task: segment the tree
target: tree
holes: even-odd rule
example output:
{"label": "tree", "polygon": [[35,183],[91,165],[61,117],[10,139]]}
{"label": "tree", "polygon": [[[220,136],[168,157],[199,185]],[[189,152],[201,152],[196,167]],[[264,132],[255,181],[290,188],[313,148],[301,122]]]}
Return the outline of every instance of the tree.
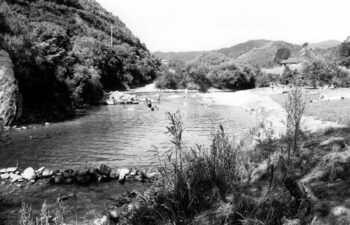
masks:
{"label": "tree", "polygon": [[339,46],[338,50],[338,54],[340,58],[341,61],[340,64],[348,68],[350,67],[350,42],[344,42]]}
{"label": "tree", "polygon": [[336,64],[332,62],[320,59],[312,59],[314,60],[305,61],[303,64],[302,69],[302,73],[306,76],[304,77],[310,81],[311,81],[311,85],[315,88],[317,87],[317,83],[320,83],[321,85],[326,84],[330,84],[333,77],[337,76],[338,70],[338,68]]}
{"label": "tree", "polygon": [[284,47],[283,48],[279,48],[276,53],[275,55],[274,62],[274,63],[279,64],[280,64],[282,60],[285,60],[289,58],[291,54],[290,50],[288,48]]}

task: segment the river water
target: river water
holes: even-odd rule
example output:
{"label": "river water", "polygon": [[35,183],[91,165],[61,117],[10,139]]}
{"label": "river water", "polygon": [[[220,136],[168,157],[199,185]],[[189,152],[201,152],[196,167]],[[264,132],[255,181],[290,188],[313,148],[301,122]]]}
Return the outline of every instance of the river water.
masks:
{"label": "river water", "polygon": [[72,120],[59,123],[54,123],[47,126],[38,126],[34,129],[16,130],[6,133],[5,142],[1,147],[0,154],[0,168],[18,165],[22,168],[29,166],[36,168],[43,166],[51,168],[83,168],[92,166],[96,167],[103,163],[115,168],[126,167],[148,167],[154,160],[153,153],[148,151],[155,146],[164,152],[170,145],[170,138],[166,131],[166,127],[169,123],[166,113],[180,111],[184,124],[184,141],[187,147],[194,147],[196,143],[209,147],[211,134],[218,128],[219,124],[223,124],[226,132],[232,136],[240,136],[248,130],[253,121],[250,115],[241,108],[227,106],[213,105],[211,101],[203,101],[202,94],[185,95],[181,94],[169,94],[163,96],[158,111],[150,111],[145,104],[123,106],[123,105],[93,107],[87,110],[85,115]]}
{"label": "river water", "polygon": [[[211,134],[222,124],[229,135],[239,137],[246,133],[253,124],[253,120],[249,114],[241,108],[216,105],[209,99],[203,99],[203,94],[186,95],[182,94],[169,94],[163,96],[162,101],[158,106],[160,111],[151,111],[145,104],[122,106],[123,105],[94,107],[89,109],[81,116],[73,120],[51,124],[47,126],[39,125],[34,128],[10,131],[5,133],[4,141],[0,149],[0,168],[18,165],[23,169],[30,166],[36,169],[42,166],[54,169],[69,168],[79,169],[92,166],[97,167],[103,163],[115,168],[126,167],[149,167],[154,160],[153,153],[149,151],[154,145],[162,152],[166,151],[171,145],[169,136],[166,132],[166,126],[170,124],[165,113],[180,110],[185,129],[183,136],[186,147],[194,147],[196,143],[209,147]],[[82,186],[74,184],[56,185],[48,183],[39,184],[40,180],[37,184],[25,183],[20,187],[14,184],[6,185],[0,185],[0,224],[17,224],[20,213],[21,203],[25,202],[31,204],[36,213],[40,212],[41,205],[46,199],[51,211],[56,210],[56,197],[67,195],[74,191],[78,197],[77,215],[83,218],[92,210],[98,212],[104,212],[109,199],[117,199],[126,191],[135,189],[141,191],[147,188],[147,184],[133,182],[124,184],[112,182]],[[73,210],[68,210],[65,214],[67,221],[74,221],[75,215]],[[148,93],[147,97],[156,98]]]}

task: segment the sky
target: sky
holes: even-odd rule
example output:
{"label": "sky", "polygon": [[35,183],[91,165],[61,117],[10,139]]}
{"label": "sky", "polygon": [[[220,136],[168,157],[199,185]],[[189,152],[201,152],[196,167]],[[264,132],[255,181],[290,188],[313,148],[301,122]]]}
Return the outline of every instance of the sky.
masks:
{"label": "sky", "polygon": [[97,0],[103,7],[120,18],[133,33],[144,43],[150,51],[188,51],[211,50],[232,46],[239,43],[254,39],[282,40],[297,44],[308,42],[319,42],[332,39],[343,41],[350,35],[349,16],[350,0],[345,0]]}

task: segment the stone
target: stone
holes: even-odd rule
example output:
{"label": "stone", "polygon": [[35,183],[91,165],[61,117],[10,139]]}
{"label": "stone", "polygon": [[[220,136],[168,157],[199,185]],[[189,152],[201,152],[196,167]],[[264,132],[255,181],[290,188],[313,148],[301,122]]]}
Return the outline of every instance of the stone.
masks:
{"label": "stone", "polygon": [[134,178],[135,180],[140,181],[144,181],[143,176],[141,175],[136,175]]}
{"label": "stone", "polygon": [[64,182],[65,178],[62,176],[55,176],[54,179],[54,183],[59,184]]}
{"label": "stone", "polygon": [[148,172],[148,174],[147,172],[145,176],[149,179],[155,178],[157,175],[157,173],[155,172]]}
{"label": "stone", "polygon": [[111,173],[110,176],[111,179],[117,179],[118,177],[117,173]]}
{"label": "stone", "polygon": [[23,177],[20,175],[14,174],[10,174],[11,183],[18,182],[19,182],[23,181]]}
{"label": "stone", "polygon": [[95,219],[93,223],[95,225],[107,225],[108,223],[108,217],[107,216],[103,216],[102,218]]}
{"label": "stone", "polygon": [[86,175],[82,176],[78,175],[76,178],[77,182],[81,184],[87,184],[91,181],[91,177],[90,175]]}
{"label": "stone", "polygon": [[137,173],[138,172],[136,168],[131,168],[133,169],[130,169],[129,175],[131,176],[135,176]]}
{"label": "stone", "polygon": [[0,175],[0,179],[4,179],[2,180],[10,178],[10,175],[7,173],[2,174]]}
{"label": "stone", "polygon": [[116,224],[119,222],[119,214],[117,210],[118,209],[113,209],[109,211],[109,217],[112,222]]}
{"label": "stone", "polygon": [[40,177],[45,169],[45,167],[42,167],[40,168],[36,171],[39,176],[40,174]]}
{"label": "stone", "polygon": [[0,174],[3,173],[7,173],[7,169],[5,168],[1,169],[0,170]]}
{"label": "stone", "polygon": [[89,174],[89,170],[80,170],[82,171],[78,171],[77,174],[78,175],[83,176]]}
{"label": "stone", "polygon": [[11,125],[13,122],[21,116],[22,106],[22,100],[21,96],[19,92],[18,83],[14,75],[13,64],[8,53],[2,50],[0,52],[0,110],[0,117],[2,120],[2,125],[5,126]]}
{"label": "stone", "polygon": [[36,174],[33,168],[31,167],[29,167],[23,171],[22,176],[24,179],[31,180],[35,180],[36,178]]}
{"label": "stone", "polygon": [[90,174],[95,174],[97,171],[97,169],[95,168],[90,168],[89,171]]}
{"label": "stone", "polygon": [[19,169],[16,167],[10,167],[6,169],[6,173],[13,173],[17,171]]}
{"label": "stone", "polygon": [[63,176],[66,178],[72,177],[71,176],[71,174],[67,171],[65,172],[63,172]]}
{"label": "stone", "polygon": [[73,183],[73,178],[69,178],[71,177],[67,178],[66,178],[64,182],[64,183],[69,184]]}
{"label": "stone", "polygon": [[125,168],[121,169],[118,169],[117,171],[119,175],[118,181],[119,179],[119,181],[123,181],[125,180],[127,175],[129,174],[130,170]]}
{"label": "stone", "polygon": [[50,168],[45,168],[42,172],[42,177],[48,177],[53,175],[53,170],[49,169]]}
{"label": "stone", "polygon": [[101,164],[100,168],[100,172],[102,175],[106,175],[109,176],[111,172],[112,171],[110,167],[104,164]]}

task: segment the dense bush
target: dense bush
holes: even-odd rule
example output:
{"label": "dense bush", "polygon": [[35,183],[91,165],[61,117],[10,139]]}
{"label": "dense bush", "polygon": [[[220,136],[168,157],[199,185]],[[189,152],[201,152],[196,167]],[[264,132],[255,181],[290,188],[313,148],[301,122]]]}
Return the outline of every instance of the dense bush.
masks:
{"label": "dense bush", "polygon": [[240,65],[231,61],[229,61],[227,57],[218,53],[209,53],[211,54],[206,54],[199,57],[195,60],[186,64],[177,62],[178,63],[170,62],[168,66],[164,68],[163,72],[159,75],[157,86],[161,88],[170,88],[174,89],[181,88],[196,89],[202,91],[206,91],[209,87],[213,87],[221,89],[226,89],[237,90],[253,88],[255,87],[255,78],[260,71],[252,67],[245,65]]}
{"label": "dense bush", "polygon": [[[90,104],[95,104],[100,102],[105,91],[124,89],[128,87],[135,87],[152,81],[156,76],[160,62],[152,56],[145,47],[125,26],[119,19],[103,9],[93,0],[86,1],[54,0],[47,1],[14,0],[0,2],[0,49],[8,51],[14,64],[15,75],[19,82],[19,89],[23,96],[24,112],[22,120],[28,122],[57,119],[57,115],[72,115],[74,107]],[[110,26],[113,26],[113,46],[110,45]]]}
{"label": "dense bush", "polygon": [[276,64],[280,64],[281,62],[282,61],[287,59],[291,56],[291,52],[290,52],[289,48],[283,47],[278,49],[275,55],[274,62]]}
{"label": "dense bush", "polygon": [[350,42],[346,41],[340,45],[338,49],[338,53],[340,58],[341,64],[342,65],[349,68],[350,66]]}
{"label": "dense bush", "polygon": [[280,83],[286,85],[295,84],[297,75],[298,75],[298,72],[296,70],[292,71],[288,66],[286,66],[283,72],[283,73],[280,78]]}
{"label": "dense bush", "polygon": [[280,79],[280,75],[276,74],[268,73],[259,73],[261,74],[256,77],[256,86],[259,87],[268,87],[272,84],[274,83],[278,83]]}

